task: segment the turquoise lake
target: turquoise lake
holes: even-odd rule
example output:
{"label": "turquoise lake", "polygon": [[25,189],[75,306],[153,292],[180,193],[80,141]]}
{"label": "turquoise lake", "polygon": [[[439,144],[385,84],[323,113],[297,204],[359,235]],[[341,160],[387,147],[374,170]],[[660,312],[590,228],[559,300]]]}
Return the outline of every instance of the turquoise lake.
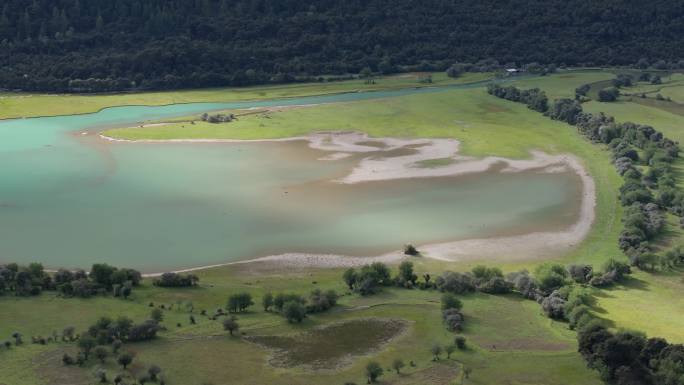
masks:
{"label": "turquoise lake", "polygon": [[489,172],[461,177],[411,179],[343,185],[331,181],[345,174],[361,159],[357,156],[337,161],[319,161],[327,152],[310,149],[305,142],[251,143],[112,143],[92,134],[103,128],[219,109],[350,101],[423,92],[439,92],[439,88],[359,93],[240,103],[201,103],[154,107],[112,107],[93,114],[0,121],[0,262],[41,262],[47,267],[86,268],[96,261],[153,272],[207,265],[286,252],[309,252],[366,255],[400,249],[407,242],[418,244],[567,227],[577,219],[581,190],[579,178],[571,173],[544,174],[531,172],[508,174]]}

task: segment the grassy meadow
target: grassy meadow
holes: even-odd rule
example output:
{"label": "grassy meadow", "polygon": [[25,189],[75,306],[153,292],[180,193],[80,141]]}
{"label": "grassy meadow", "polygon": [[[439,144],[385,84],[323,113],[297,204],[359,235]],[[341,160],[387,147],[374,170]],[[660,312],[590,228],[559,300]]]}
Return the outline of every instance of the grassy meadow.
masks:
{"label": "grassy meadow", "polygon": [[[153,305],[165,304],[163,324],[167,329],[155,341],[125,345],[137,354],[130,372],[140,374],[151,364],[160,365],[170,384],[304,384],[365,383],[364,367],[371,358],[386,368],[381,384],[588,384],[601,384],[597,373],[587,368],[576,347],[575,335],[565,324],[545,317],[537,303],[514,296],[496,296],[479,293],[461,296],[466,319],[463,334],[469,348],[433,362],[429,346],[451,344],[455,335],[443,328],[438,292],[389,288],[376,295],[364,297],[349,293],[341,278],[342,269],[282,269],[261,263],[229,266],[199,271],[200,287],[185,289],[166,289],[152,286],[149,279],[127,300],[112,298],[66,299],[47,293],[31,298],[0,297],[0,341],[17,329],[25,336],[46,335],[72,325],[81,332],[101,316],[126,314],[138,322],[147,318]],[[297,108],[260,110],[227,124],[208,124],[189,117],[153,127],[108,129],[105,135],[127,139],[175,139],[179,138],[258,139],[304,135],[314,131],[343,130],[363,131],[372,136],[446,137],[459,139],[465,155],[526,158],[534,148],[554,154],[569,153],[578,156],[597,184],[596,220],[589,236],[571,252],[555,257],[560,263],[589,263],[597,266],[610,257],[625,258],[617,246],[622,211],[617,192],[622,180],[612,167],[609,151],[585,140],[571,126],[551,120],[519,104],[488,96],[483,87],[368,101]],[[406,320],[408,331],[392,339],[379,351],[369,351],[336,368],[311,372],[299,367],[274,367],[268,363],[277,353],[222,331],[221,323],[198,315],[201,308],[210,312],[225,305],[229,294],[244,291],[251,293],[257,305],[238,317],[241,336],[298,336],[317,327],[342,321],[372,318]],[[398,76],[379,80],[374,86],[361,81],[236,89],[186,91],[128,95],[70,96],[0,95],[0,118],[90,112],[107,106],[125,104],[162,104],[197,101],[226,101],[307,95],[363,89],[416,86],[416,78]],[[630,328],[684,343],[684,302],[680,299],[684,283],[680,272],[652,274],[637,271],[626,283],[607,290],[594,290],[598,301],[594,311],[618,328]],[[60,343],[43,346],[28,343],[10,350],[0,349],[0,385],[95,384],[93,372],[103,366],[111,376],[120,370],[111,358],[102,365],[92,358],[84,368],[61,365],[62,353],[75,351],[73,344]],[[337,307],[328,312],[311,315],[301,324],[289,324],[280,316],[262,311],[259,304],[264,292],[293,292],[305,295],[317,288],[344,293]],[[612,103],[586,102],[585,111],[604,111],[620,119],[650,124],[675,140],[684,140],[684,117],[663,110],[627,101]],[[582,71],[516,81],[517,87],[540,87],[552,98],[574,96],[574,89],[583,84],[605,81],[615,75],[609,71]],[[532,270],[540,261],[507,262],[504,255],[499,260],[456,263],[414,258],[416,273],[437,275],[445,270],[464,271],[478,264],[501,267],[506,272],[524,268]],[[683,233],[672,222],[666,244],[677,244]],[[390,364],[398,357],[407,364],[400,375],[390,370]],[[187,304],[192,303],[198,324],[190,325]],[[433,75],[434,85],[455,82],[441,75]],[[320,342],[321,349],[335,349],[334,339]],[[475,74],[455,81],[480,81],[483,75]],[[463,367],[473,370],[468,379],[464,378]]]}
{"label": "grassy meadow", "polygon": [[[136,291],[129,301],[110,298],[64,299],[47,293],[37,298],[2,298],[3,311],[0,317],[0,333],[7,336],[15,327],[27,335],[47,334],[57,325],[71,325],[82,331],[100,316],[126,314],[138,322],[148,317],[150,302],[172,308],[164,312],[163,325],[169,328],[156,341],[125,345],[137,354],[131,372],[141,373],[151,364],[158,364],[165,372],[169,384],[237,383],[246,384],[327,384],[348,381],[364,383],[363,369],[369,358],[356,356],[347,364],[336,368],[312,372],[299,368],[271,368],[267,366],[271,353],[263,348],[224,332],[219,321],[212,321],[198,314],[200,309],[210,310],[224,305],[228,292],[249,291],[258,303],[264,292],[284,290],[304,294],[315,288],[332,289],[346,293],[339,269],[278,271],[245,265],[221,268],[200,272],[201,287],[190,289],[162,289],[146,285]],[[371,353],[374,359],[387,369],[395,358],[401,358],[407,365],[399,376],[391,370],[383,375],[382,384],[416,383],[456,384],[463,364],[472,369],[468,384],[536,384],[599,384],[596,374],[585,368],[582,360],[575,352],[574,335],[564,324],[546,319],[535,302],[522,300],[516,296],[468,295],[462,297],[467,322],[462,335],[468,340],[468,349],[454,353],[449,360],[443,353],[441,360],[433,363],[430,348],[434,343],[451,344],[455,335],[442,327],[439,294],[432,291],[386,289],[380,294],[368,297],[346,294],[341,298],[339,306],[329,312],[310,316],[301,324],[289,324],[277,314],[264,312],[258,305],[245,314],[238,314],[242,336],[267,335],[295,335],[318,326],[347,320],[373,318],[406,320],[409,324],[407,331],[388,343],[383,351]],[[66,367],[61,364],[61,354],[76,351],[71,344],[53,344],[45,346],[27,344],[0,354],[9,357],[9,366],[0,366],[0,377],[11,383],[34,384],[49,383],[94,384],[92,372],[102,366],[113,374],[119,370],[111,358],[104,365],[92,359],[86,368]],[[437,273],[447,267],[437,263],[416,259],[417,271]],[[192,301],[198,324],[189,325],[186,303]],[[320,349],[335,349],[334,340],[321,341]],[[23,320],[21,326],[12,323],[17,319]],[[67,377],[70,382],[59,382]]]}
{"label": "grassy meadow", "polygon": [[69,115],[96,112],[107,107],[129,105],[146,105],[151,106],[198,102],[230,102],[244,100],[271,99],[328,94],[332,93],[385,90],[413,87],[419,87],[476,82],[490,78],[492,74],[482,73],[470,73],[456,79],[447,77],[444,73],[432,73],[432,83],[420,83],[419,79],[423,74],[412,73],[399,75],[375,78],[374,83],[368,84],[365,79],[311,83],[301,83],[257,87],[204,89],[192,90],[114,94],[91,95],[48,94],[0,93],[0,119],[5,119],[38,116]]}

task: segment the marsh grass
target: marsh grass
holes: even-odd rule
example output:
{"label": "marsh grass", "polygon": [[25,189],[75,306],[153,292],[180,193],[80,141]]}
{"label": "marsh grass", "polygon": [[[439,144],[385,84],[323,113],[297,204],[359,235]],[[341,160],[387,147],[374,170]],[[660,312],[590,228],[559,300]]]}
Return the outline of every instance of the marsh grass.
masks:
{"label": "marsh grass", "polygon": [[408,323],[400,319],[370,318],[363,318],[327,324],[296,335],[252,336],[246,338],[250,341],[274,351],[270,362],[273,366],[286,367],[305,366],[315,370],[322,369],[336,369],[350,364],[353,359],[380,350],[392,340],[403,333],[408,328]]}

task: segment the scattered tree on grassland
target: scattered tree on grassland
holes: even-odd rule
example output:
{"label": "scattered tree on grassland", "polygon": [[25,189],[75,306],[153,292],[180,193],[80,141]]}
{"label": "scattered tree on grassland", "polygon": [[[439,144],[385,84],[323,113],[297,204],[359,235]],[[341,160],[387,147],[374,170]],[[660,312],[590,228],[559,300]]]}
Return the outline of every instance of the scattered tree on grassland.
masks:
{"label": "scattered tree on grassland", "polygon": [[292,322],[300,323],[306,316],[306,309],[304,305],[298,302],[294,301],[289,301],[284,304],[282,312],[285,317],[289,322],[294,323]]}
{"label": "scattered tree on grassland", "polygon": [[230,295],[227,304],[227,308],[229,312],[243,312],[250,306],[254,305],[251,294],[244,292]]}
{"label": "scattered tree on grassland", "polygon": [[272,293],[268,291],[262,298],[262,305],[263,309],[267,312],[271,310],[270,309],[274,304],[274,298]]}
{"label": "scattered tree on grassland", "polygon": [[159,323],[164,320],[164,315],[162,310],[158,308],[154,308],[151,312],[150,317],[150,319],[158,323]]}
{"label": "scattered tree on grassland", "polygon": [[399,374],[401,369],[406,366],[405,365],[403,361],[404,360],[399,359],[395,359],[392,364],[392,368],[396,371],[397,374]]}
{"label": "scattered tree on grassland", "polygon": [[102,363],[104,363],[109,354],[109,353],[108,349],[103,346],[97,346],[94,350],[94,354],[97,359]]}
{"label": "scattered tree on grassland", "polygon": [[367,364],[365,370],[369,385],[371,383],[375,383],[380,376],[382,376],[382,375],[384,371],[380,365],[376,362],[372,361]]}
{"label": "scattered tree on grassland", "polygon": [[465,337],[461,336],[456,336],[454,340],[454,343],[456,347],[460,350],[465,350],[467,346]]}
{"label": "scattered tree on grassland", "polygon": [[430,350],[433,356],[433,361],[438,361],[442,352],[442,347],[440,344],[436,343],[434,344],[433,344]]}
{"label": "scattered tree on grassland", "polygon": [[122,367],[125,370],[127,366],[131,364],[133,361],[134,357],[131,353],[127,352],[122,353],[118,356],[117,361]]}
{"label": "scattered tree on grassland", "polygon": [[79,339],[77,343],[79,350],[83,353],[85,360],[88,360],[91,351],[97,344],[94,338],[89,335],[84,335],[79,338]]}
{"label": "scattered tree on grassland", "polygon": [[223,326],[224,330],[229,331],[230,335],[233,336],[233,333],[239,329],[239,325],[235,317],[231,317],[224,319],[223,324]]}

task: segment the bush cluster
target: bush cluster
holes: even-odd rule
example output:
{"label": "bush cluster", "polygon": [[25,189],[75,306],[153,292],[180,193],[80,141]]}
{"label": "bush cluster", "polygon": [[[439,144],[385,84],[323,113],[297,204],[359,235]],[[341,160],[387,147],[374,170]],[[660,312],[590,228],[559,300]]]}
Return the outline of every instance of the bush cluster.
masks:
{"label": "bush cluster", "polygon": [[290,293],[279,293],[274,296],[272,293],[266,293],[262,298],[262,304],[265,311],[270,311],[272,307],[273,309],[281,314],[290,322],[300,322],[305,318],[307,314],[317,313],[326,311],[335,306],[339,297],[337,293],[333,290],[323,291],[319,289],[315,289],[310,294],[308,299],[298,294]]}
{"label": "bush cluster", "polygon": [[464,317],[461,311],[463,304],[454,294],[446,293],[442,295],[441,303],[443,320],[448,331],[459,332],[463,330]]}
{"label": "bush cluster", "polygon": [[138,286],[142,278],[140,272],[132,269],[112,267],[106,264],[93,264],[90,273],[80,270],[73,271],[64,269],[60,269],[52,275],[44,270],[43,265],[39,263],[32,263],[27,266],[21,266],[15,263],[10,263],[0,266],[0,295],[6,292],[11,292],[18,296],[38,295],[44,290],[57,290],[63,295],[69,297],[73,296],[85,298],[98,294],[108,293],[126,298],[132,293],[132,288]]}
{"label": "bush cluster", "polygon": [[522,103],[527,105],[531,109],[540,112],[546,112],[548,109],[548,99],[544,91],[536,88],[525,90],[521,90],[513,86],[504,87],[497,84],[489,84],[486,91],[490,94],[504,99]]}
{"label": "bush cluster", "polygon": [[153,280],[153,285],[163,287],[192,287],[198,285],[199,279],[196,275],[192,274],[180,274],[171,272],[167,272],[162,274],[161,276]]}

